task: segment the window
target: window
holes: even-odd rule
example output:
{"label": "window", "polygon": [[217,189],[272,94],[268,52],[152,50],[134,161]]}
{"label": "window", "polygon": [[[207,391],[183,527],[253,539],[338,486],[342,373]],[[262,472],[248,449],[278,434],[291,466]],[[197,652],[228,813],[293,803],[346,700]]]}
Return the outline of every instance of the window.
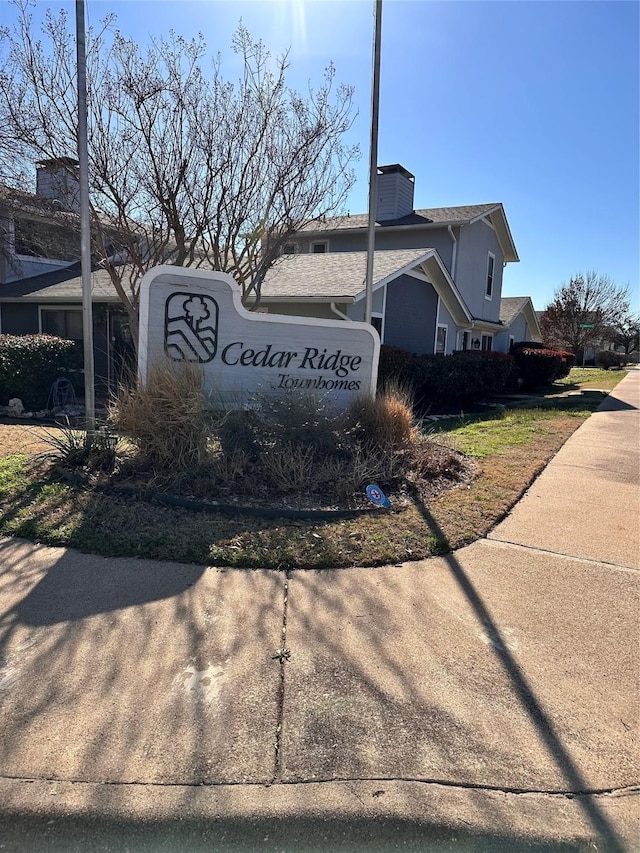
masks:
{"label": "window", "polygon": [[482,335],[481,348],[482,351],[492,351],[492,343],[493,335]]}
{"label": "window", "polygon": [[463,331],[461,338],[461,349],[464,351],[468,350],[470,346],[470,333],[467,331]]}
{"label": "window", "polygon": [[446,351],[447,326],[438,324],[437,328],[436,339],[435,353],[444,355]]}
{"label": "window", "polygon": [[486,285],[486,289],[485,298],[491,299],[493,294],[493,284],[495,261],[495,256],[491,253],[488,254],[487,272]]}
{"label": "window", "polygon": [[287,243],[283,245],[282,250],[282,254],[285,255],[291,254],[295,254],[295,244],[293,243]]}
{"label": "window", "polygon": [[375,328],[379,335],[382,342],[383,328],[383,317],[380,313],[379,315],[372,315],[371,320],[371,325]]}
{"label": "window", "polygon": [[57,309],[41,308],[41,327],[43,333],[53,335],[72,340],[79,341],[83,341],[83,329],[82,310],[76,309]]}
{"label": "window", "polygon": [[509,337],[509,343],[508,352],[511,352],[513,346],[515,342],[515,337],[511,335]]}
{"label": "window", "polygon": [[328,241],[317,241],[311,243],[311,253],[324,253],[328,252]]}

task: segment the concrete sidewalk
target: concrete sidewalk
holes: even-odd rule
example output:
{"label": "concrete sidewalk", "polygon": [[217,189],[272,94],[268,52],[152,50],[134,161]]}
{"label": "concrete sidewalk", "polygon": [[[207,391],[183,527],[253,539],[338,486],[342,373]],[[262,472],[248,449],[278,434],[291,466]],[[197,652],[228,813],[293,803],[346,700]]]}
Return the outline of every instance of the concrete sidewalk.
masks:
{"label": "concrete sidewalk", "polygon": [[[640,500],[640,372],[633,370],[554,458],[521,501],[488,538],[448,556],[397,567],[283,573],[230,570],[95,557],[8,540],[0,541],[0,833],[14,850],[201,850],[365,850],[640,850],[638,527]],[[275,655],[286,646],[291,657]]]}

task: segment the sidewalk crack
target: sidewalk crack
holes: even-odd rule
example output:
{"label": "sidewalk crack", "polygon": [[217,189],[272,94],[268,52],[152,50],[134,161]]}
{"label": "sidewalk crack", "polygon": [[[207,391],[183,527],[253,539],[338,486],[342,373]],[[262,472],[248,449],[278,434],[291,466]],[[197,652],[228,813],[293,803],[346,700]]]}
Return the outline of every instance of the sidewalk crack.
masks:
{"label": "sidewalk crack", "polygon": [[290,571],[286,569],[284,584],[283,607],[282,623],[280,639],[280,646],[272,657],[279,660],[280,674],[277,714],[277,722],[274,741],[274,769],[271,784],[277,783],[281,778],[281,756],[285,690],[285,666],[290,657],[290,651],[287,647],[286,642]]}

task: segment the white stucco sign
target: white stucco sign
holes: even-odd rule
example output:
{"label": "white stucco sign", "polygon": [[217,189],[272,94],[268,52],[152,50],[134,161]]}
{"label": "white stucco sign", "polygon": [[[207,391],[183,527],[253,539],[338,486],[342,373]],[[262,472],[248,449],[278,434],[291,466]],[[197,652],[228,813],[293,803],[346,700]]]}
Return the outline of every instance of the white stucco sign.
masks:
{"label": "white stucco sign", "polygon": [[163,265],[150,270],[142,279],[140,297],[140,330],[138,364],[141,382],[145,382],[150,365],[161,359],[193,362],[202,365],[205,393],[217,394],[229,406],[250,405],[254,394],[285,391],[314,392],[326,396],[342,407],[355,397],[375,393],[380,343],[377,333],[368,323],[273,315],[247,311],[242,305],[238,286],[229,274]]}

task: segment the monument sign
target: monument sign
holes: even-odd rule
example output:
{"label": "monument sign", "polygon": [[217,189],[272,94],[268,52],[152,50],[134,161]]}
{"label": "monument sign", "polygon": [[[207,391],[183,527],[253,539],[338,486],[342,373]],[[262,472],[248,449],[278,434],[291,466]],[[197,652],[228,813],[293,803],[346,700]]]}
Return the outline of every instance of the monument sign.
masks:
{"label": "monument sign", "polygon": [[154,268],[145,274],[141,283],[138,367],[141,381],[145,382],[150,366],[162,359],[201,364],[203,371],[203,390],[232,407],[249,406],[256,394],[279,392],[313,392],[329,398],[341,407],[357,396],[375,394],[380,342],[377,332],[367,323],[268,314],[247,311],[242,305],[238,286],[229,274],[163,265]]}

